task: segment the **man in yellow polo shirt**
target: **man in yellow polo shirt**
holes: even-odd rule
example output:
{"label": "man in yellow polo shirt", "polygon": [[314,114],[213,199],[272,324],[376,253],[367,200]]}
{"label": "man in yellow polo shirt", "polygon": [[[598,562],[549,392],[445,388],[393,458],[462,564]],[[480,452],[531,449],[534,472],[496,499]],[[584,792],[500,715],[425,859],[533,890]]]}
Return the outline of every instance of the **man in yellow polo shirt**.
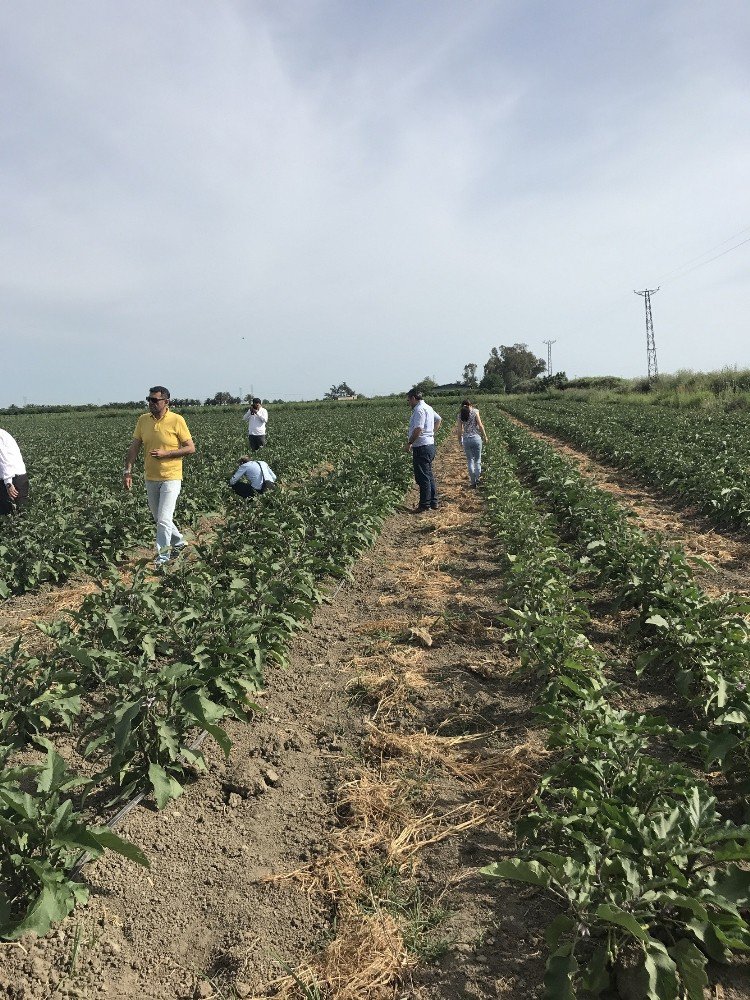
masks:
{"label": "man in yellow polo shirt", "polygon": [[141,415],[137,422],[132,440],[126,455],[123,473],[126,491],[132,488],[132,466],[143,444],[145,451],[145,479],[149,507],[156,524],[156,564],[161,565],[169,561],[172,552],[177,553],[187,545],[173,520],[174,512],[182,481],[182,458],[196,451],[184,417],[169,410],[170,393],[163,385],[150,388],[147,398],[149,413]]}

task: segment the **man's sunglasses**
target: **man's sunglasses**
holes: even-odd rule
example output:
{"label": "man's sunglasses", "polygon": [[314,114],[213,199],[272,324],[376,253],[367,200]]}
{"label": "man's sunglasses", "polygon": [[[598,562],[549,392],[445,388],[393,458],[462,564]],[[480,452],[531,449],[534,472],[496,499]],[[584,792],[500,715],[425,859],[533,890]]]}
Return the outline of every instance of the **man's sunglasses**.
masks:
{"label": "man's sunglasses", "polygon": [[146,401],[150,403],[155,402],[167,401],[161,397],[157,397],[149,396],[147,398],[146,396]]}

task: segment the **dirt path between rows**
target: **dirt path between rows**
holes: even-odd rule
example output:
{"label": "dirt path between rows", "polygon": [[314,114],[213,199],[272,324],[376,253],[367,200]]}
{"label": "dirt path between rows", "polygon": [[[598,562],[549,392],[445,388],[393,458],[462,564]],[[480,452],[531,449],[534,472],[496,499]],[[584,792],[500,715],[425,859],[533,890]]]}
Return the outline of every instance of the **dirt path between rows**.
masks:
{"label": "dirt path between rows", "polygon": [[668,543],[680,545],[689,556],[705,560],[713,569],[708,569],[694,563],[694,572],[704,590],[713,596],[730,591],[750,595],[750,541],[746,533],[717,527],[691,507],[680,508],[659,492],[638,482],[632,475],[602,463],[557,437],[536,429],[531,425],[509,414],[504,414],[535,437],[549,444],[577,465],[584,476],[599,488],[610,494],[626,509],[630,511],[646,531],[660,534]]}
{"label": "dirt path between rows", "polygon": [[[161,813],[142,805],[128,816],[120,831],[145,849],[152,862],[148,872],[110,854],[85,871],[92,898],[40,942],[33,937],[0,946],[0,995],[15,1000],[230,997],[447,998],[539,997],[545,954],[542,932],[550,904],[536,893],[488,882],[477,869],[512,849],[512,821],[534,788],[544,753],[529,691],[509,674],[514,666],[497,627],[500,580],[494,542],[484,522],[481,492],[468,490],[463,456],[451,441],[442,448],[435,466],[443,497],[440,511],[417,515],[399,512],[387,521],[378,541],[293,644],[289,669],[272,671],[262,701],[265,711],[253,724],[230,727],[234,748],[228,764],[215,746],[208,749],[209,770]],[[300,993],[289,969],[313,984]],[[357,938],[345,939],[344,930],[355,916]]]}

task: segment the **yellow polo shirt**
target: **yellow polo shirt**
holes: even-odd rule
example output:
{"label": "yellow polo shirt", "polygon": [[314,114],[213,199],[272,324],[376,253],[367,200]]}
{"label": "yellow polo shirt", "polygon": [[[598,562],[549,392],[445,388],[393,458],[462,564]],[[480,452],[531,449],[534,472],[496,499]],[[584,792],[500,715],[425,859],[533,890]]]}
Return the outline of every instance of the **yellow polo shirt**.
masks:
{"label": "yellow polo shirt", "polygon": [[156,481],[182,480],[182,458],[160,459],[151,457],[150,452],[157,449],[174,450],[186,444],[192,438],[185,420],[181,415],[167,410],[162,418],[158,420],[149,413],[142,414],[137,421],[133,437],[142,442],[145,452],[145,480]]}

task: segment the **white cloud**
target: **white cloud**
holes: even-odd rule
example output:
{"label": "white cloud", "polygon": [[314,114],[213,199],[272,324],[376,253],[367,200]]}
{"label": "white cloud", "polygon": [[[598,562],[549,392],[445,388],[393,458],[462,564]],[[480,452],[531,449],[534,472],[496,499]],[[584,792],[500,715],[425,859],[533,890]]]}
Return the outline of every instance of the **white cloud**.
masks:
{"label": "white cloud", "polygon": [[[1,9],[0,83],[7,101],[0,138],[0,167],[7,196],[0,233],[0,295],[8,368],[0,405],[27,396],[43,401],[86,400],[94,377],[106,399],[135,397],[163,364],[175,393],[201,396],[251,383],[265,396],[313,397],[343,378],[365,392],[392,391],[425,374],[452,380],[468,360],[483,364],[491,346],[521,340],[543,354],[542,340],[556,337],[554,364],[573,373],[639,374],[645,365],[642,302],[631,294],[750,223],[747,41],[750,13],[743,3],[600,4],[397,2],[218,3],[45,3]],[[750,295],[747,266],[749,246],[668,282],[653,302],[661,369],[750,363],[744,329]]]}

